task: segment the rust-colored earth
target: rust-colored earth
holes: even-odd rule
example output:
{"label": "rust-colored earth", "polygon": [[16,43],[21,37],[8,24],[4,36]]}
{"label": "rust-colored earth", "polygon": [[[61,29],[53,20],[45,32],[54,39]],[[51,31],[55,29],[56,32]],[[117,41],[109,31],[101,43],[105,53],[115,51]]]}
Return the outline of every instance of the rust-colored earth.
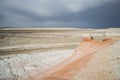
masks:
{"label": "rust-colored earth", "polygon": [[85,67],[86,67],[86,65],[90,62],[92,57],[94,54],[94,53],[98,51],[106,46],[107,46],[113,43],[114,42],[110,39],[106,39],[102,41],[97,41],[92,38],[83,38],[83,39],[81,43],[76,49],[72,55],[70,56],[65,60],[59,64],[55,66],[46,72],[44,76],[39,76],[39,74],[33,77],[32,79],[35,80],[69,80],[73,78],[80,70],[81,69]]}

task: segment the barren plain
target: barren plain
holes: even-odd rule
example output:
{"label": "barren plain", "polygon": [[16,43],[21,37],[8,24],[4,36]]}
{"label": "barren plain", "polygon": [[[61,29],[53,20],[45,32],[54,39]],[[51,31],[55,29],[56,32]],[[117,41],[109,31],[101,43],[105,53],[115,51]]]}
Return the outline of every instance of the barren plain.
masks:
{"label": "barren plain", "polygon": [[120,80],[120,30],[119,28],[97,29],[89,29],[69,28],[1,28],[0,31],[0,80]]}

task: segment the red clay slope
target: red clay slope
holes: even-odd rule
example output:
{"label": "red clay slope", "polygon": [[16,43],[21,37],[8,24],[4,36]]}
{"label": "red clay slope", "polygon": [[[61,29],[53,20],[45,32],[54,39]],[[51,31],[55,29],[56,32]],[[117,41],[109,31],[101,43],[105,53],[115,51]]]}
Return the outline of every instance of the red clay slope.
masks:
{"label": "red clay slope", "polygon": [[110,45],[111,43],[112,45],[112,40],[108,39],[107,41],[107,39],[102,41],[97,41],[91,38],[84,38],[80,45],[78,46],[73,54],[65,60],[51,69],[46,72],[44,76],[39,76],[39,74],[33,77],[32,79],[35,80],[69,80],[73,78],[71,77],[74,77],[78,72],[78,70],[83,69],[81,68],[85,67],[85,65],[89,63],[94,53],[98,51],[106,46]]}

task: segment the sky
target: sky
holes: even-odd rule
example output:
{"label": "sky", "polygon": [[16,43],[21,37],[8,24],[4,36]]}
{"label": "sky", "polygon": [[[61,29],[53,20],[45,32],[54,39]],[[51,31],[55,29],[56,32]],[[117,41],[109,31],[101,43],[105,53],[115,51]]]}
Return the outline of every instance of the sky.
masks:
{"label": "sky", "polygon": [[0,0],[0,27],[38,27],[42,28],[46,27],[50,28],[55,27],[60,27],[84,28],[103,28],[116,27],[120,27],[120,0]]}

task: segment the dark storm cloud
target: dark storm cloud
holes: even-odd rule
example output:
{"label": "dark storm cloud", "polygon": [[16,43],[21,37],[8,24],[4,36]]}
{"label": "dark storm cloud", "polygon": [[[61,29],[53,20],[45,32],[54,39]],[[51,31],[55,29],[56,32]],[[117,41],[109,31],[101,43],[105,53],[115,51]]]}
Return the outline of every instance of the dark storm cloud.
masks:
{"label": "dark storm cloud", "polygon": [[105,27],[119,27],[120,25],[120,1],[118,0],[79,0],[55,0],[57,1],[51,0],[35,0],[37,1],[29,0],[15,0],[14,2],[10,2],[10,0],[1,0],[0,3],[0,26],[3,27],[7,27],[11,26],[18,27],[61,27],[59,26],[66,27]]}
{"label": "dark storm cloud", "polygon": [[45,18],[41,17],[43,16],[38,15],[33,12],[27,11],[26,10],[14,7],[8,9],[10,13],[14,14],[15,15],[16,14],[20,16],[22,16],[26,19],[30,21],[33,21],[38,22],[36,21],[41,22],[46,21]]}
{"label": "dark storm cloud", "polygon": [[81,16],[82,20],[88,23],[94,27],[98,26],[99,27],[120,27],[120,2],[116,2],[118,3],[108,4],[107,4],[97,7],[84,11],[81,13],[80,14],[80,18]]}

